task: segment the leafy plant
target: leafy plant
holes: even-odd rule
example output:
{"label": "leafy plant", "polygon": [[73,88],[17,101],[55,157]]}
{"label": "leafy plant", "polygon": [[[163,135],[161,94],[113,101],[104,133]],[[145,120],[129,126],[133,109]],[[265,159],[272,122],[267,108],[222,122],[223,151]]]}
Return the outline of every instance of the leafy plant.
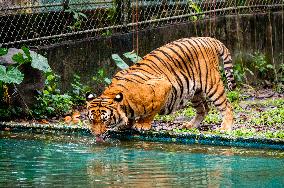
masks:
{"label": "leafy plant", "polygon": [[129,66],[125,63],[123,59],[122,60],[118,54],[112,54],[112,58],[114,61],[117,67],[118,67],[123,70],[124,69],[128,68]]}
{"label": "leafy plant", "polygon": [[238,84],[242,83],[247,82],[247,73],[248,73],[253,76],[254,74],[249,68],[244,66],[244,64],[240,62],[236,62],[234,65],[233,70],[234,77],[237,84]]}
{"label": "leafy plant", "polygon": [[[139,61],[143,59],[139,56],[133,51],[131,52],[127,52],[123,54],[126,58],[130,59],[133,63],[137,63]],[[117,66],[118,66],[118,65],[116,62]]]}
{"label": "leafy plant", "polygon": [[112,24],[115,23],[118,11],[117,7],[117,3],[119,3],[115,0],[114,0],[112,4],[112,7],[108,8],[107,11],[107,18]]}
{"label": "leafy plant", "polygon": [[231,102],[239,101],[241,97],[240,94],[240,92],[238,91],[231,91],[227,93],[228,100]]}
{"label": "leafy plant", "polygon": [[[36,69],[40,70],[44,72],[48,72],[51,71],[46,58],[29,50],[30,49],[24,46],[21,48],[22,52],[19,52],[13,55],[11,59],[14,63],[9,64],[8,66],[0,65],[0,103],[1,105],[0,110],[0,114],[1,118],[7,119],[12,116],[16,116],[20,114],[22,110],[20,107],[12,106],[10,105],[11,97],[9,94],[9,89],[12,85],[12,87],[16,87],[15,83],[16,84],[20,84],[23,80],[25,75],[20,71],[22,66],[24,65],[26,66],[30,66]],[[3,56],[7,54],[9,50],[5,48],[0,48],[0,56]]]}
{"label": "leafy plant", "polygon": [[272,80],[270,79],[275,79],[275,77],[268,76],[272,73],[273,68],[274,69],[273,65],[268,63],[264,54],[259,52],[256,52],[251,55],[252,61],[253,67],[254,65],[255,72],[259,73],[258,74],[258,77],[263,79],[267,79]]}
{"label": "leafy plant", "polygon": [[14,106],[8,106],[4,108],[0,108],[0,121],[6,121],[12,118],[19,117],[19,113],[20,114],[22,113],[22,109],[20,107]]}
{"label": "leafy plant", "polygon": [[[12,56],[12,60],[16,63],[12,64],[7,67],[3,66],[5,65],[0,65],[0,82],[2,82],[5,84],[9,84],[13,83],[15,84],[19,84],[23,81],[24,77],[24,76],[19,69],[20,66],[25,64],[29,64],[34,68],[35,68],[44,72],[48,72],[51,71],[50,67],[49,67],[47,59],[39,54],[33,53],[31,53],[29,49],[24,46],[21,48],[24,53],[24,54],[20,52]],[[0,55],[2,56],[7,54],[8,50],[4,48],[0,48]]]}
{"label": "leafy plant", "polygon": [[83,21],[85,20],[83,19],[87,19],[87,15],[81,12],[79,12],[73,9],[69,9],[64,11],[71,14],[73,18],[72,24],[73,25],[67,26],[71,31],[76,31],[81,29]]}
{"label": "leafy plant", "polygon": [[257,52],[252,53],[248,54],[239,54],[235,57],[234,68],[233,72],[235,80],[236,80],[237,84],[246,83],[250,83],[249,80],[251,78],[259,78],[254,80],[260,82],[264,80],[268,81],[272,81],[277,80],[276,77],[276,71],[274,66],[268,62],[267,57],[262,53],[257,51]]}
{"label": "leafy plant", "polygon": [[112,31],[108,29],[109,30],[107,30],[101,34],[103,35],[101,36],[107,37],[112,35]]}
{"label": "leafy plant", "polygon": [[48,63],[48,62],[47,58],[41,55],[34,52],[32,52],[30,53],[31,61],[31,67],[32,67],[39,70],[44,72],[45,73],[51,72],[52,71]]}
{"label": "leafy plant", "polygon": [[[24,76],[20,71],[18,68],[19,65],[10,65],[9,67],[3,66],[5,65],[0,65],[0,85],[9,84],[14,83],[19,84],[23,81],[24,77]],[[3,56],[7,54],[8,53],[8,49],[4,48],[0,48],[0,55]],[[19,55],[16,54],[11,58],[15,61]],[[20,63],[18,64],[22,64],[21,60]]]}
{"label": "leafy plant", "polygon": [[103,86],[107,85],[111,83],[111,79],[108,78],[106,72],[104,68],[100,68],[95,76],[94,75],[92,79],[100,85],[104,85]]}
{"label": "leafy plant", "polygon": [[66,94],[61,95],[57,94],[42,94],[37,98],[38,102],[35,109],[33,109],[33,113],[36,118],[40,118],[55,117],[66,115],[72,111],[73,103],[70,96]]}
{"label": "leafy plant", "polygon": [[[114,61],[117,67],[123,70],[124,69],[128,68],[129,67],[127,63],[125,63],[125,61],[117,54],[112,54],[112,58]],[[141,60],[143,59],[137,54],[133,51],[129,52],[127,52],[122,55],[127,58],[132,62],[135,64],[136,63]]]}
{"label": "leafy plant", "polygon": [[73,82],[71,84],[72,88],[70,94],[71,98],[72,96],[72,101],[74,105],[78,105],[80,106],[85,104],[85,94],[86,92],[92,90],[87,86],[83,85],[81,82],[80,76],[79,76],[75,74],[73,80]]}
{"label": "leafy plant", "polygon": [[73,103],[72,98],[70,95],[66,94],[60,94],[60,91],[58,87],[58,83],[60,78],[59,76],[52,72],[50,72],[45,75],[46,78],[44,91],[40,92],[39,90],[39,95],[37,98],[37,103],[34,107],[31,113],[35,116],[33,117],[39,118],[56,117],[65,115],[71,112],[73,107]]}
{"label": "leafy plant", "polygon": [[193,2],[193,0],[188,0],[188,7],[190,11],[191,12],[196,13],[200,15],[195,15],[190,17],[191,22],[192,21],[195,21],[199,19],[204,17],[205,16],[200,14],[203,14],[201,13],[203,12],[201,8],[197,3]]}
{"label": "leafy plant", "polygon": [[[110,25],[115,25],[118,17],[119,17],[119,13],[121,13],[120,9],[121,5],[122,7],[121,2],[122,4],[121,0],[113,0],[112,2],[112,6],[106,9],[107,21]],[[102,36],[111,36],[113,32],[112,29],[108,29],[102,33]]]}
{"label": "leafy plant", "polygon": [[229,134],[234,136],[237,137],[252,137],[256,135],[256,130],[254,129],[241,128],[239,129],[234,130]]}
{"label": "leafy plant", "polygon": [[0,56],[6,55],[8,53],[8,49],[6,48],[0,48]]}
{"label": "leafy plant", "polygon": [[23,81],[24,77],[24,73],[23,75],[17,67],[13,67],[11,66],[7,68],[4,66],[0,65],[0,81],[6,84],[10,84],[12,83],[19,84]]}
{"label": "leafy plant", "polygon": [[24,53],[24,54],[20,52],[16,54],[13,55],[12,59],[13,61],[18,63],[19,65],[23,64],[27,64],[32,62],[32,59],[31,54],[28,48],[24,46],[21,48]]}
{"label": "leafy plant", "polygon": [[244,0],[238,0],[236,1],[237,5],[238,6],[244,6],[246,1]]}

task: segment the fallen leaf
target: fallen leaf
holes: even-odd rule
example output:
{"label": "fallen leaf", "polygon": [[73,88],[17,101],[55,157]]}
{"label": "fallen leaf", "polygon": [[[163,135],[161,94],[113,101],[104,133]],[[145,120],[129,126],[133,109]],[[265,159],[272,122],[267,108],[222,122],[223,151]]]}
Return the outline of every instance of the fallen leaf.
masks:
{"label": "fallen leaf", "polygon": [[72,117],[70,116],[65,116],[64,121],[64,122],[68,124],[72,121]]}
{"label": "fallen leaf", "polygon": [[81,114],[78,112],[74,112],[72,116],[72,122],[75,124],[80,122],[80,118]]}
{"label": "fallen leaf", "polygon": [[40,119],[40,123],[47,124],[50,122],[45,119],[42,119],[41,121]]}

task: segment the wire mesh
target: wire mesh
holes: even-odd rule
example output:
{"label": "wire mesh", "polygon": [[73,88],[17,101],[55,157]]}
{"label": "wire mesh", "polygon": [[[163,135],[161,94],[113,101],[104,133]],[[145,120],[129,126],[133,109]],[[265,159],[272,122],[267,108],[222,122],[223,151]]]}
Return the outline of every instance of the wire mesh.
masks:
{"label": "wire mesh", "polygon": [[41,45],[52,44],[67,40],[90,37],[109,36],[116,33],[127,32],[149,28],[158,27],[169,24],[176,24],[184,22],[190,22],[205,19],[209,19],[213,17],[232,14],[241,14],[265,12],[276,10],[283,10],[284,0],[0,0],[0,46],[11,46],[26,43],[30,43],[36,46]]}

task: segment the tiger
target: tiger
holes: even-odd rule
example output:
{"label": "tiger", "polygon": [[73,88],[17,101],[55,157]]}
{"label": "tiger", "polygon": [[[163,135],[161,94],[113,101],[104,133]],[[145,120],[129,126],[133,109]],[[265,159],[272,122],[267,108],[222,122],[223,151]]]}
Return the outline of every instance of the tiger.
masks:
{"label": "tiger", "polygon": [[222,42],[214,38],[208,37],[192,37],[190,38],[183,38],[169,43],[152,51],[143,57],[140,61],[125,69],[120,71],[114,76],[110,85],[106,87],[102,94],[98,97],[91,93],[86,93],[86,98],[88,117],[91,122],[90,130],[95,135],[100,136],[106,134],[110,131],[124,130],[130,128],[140,131],[146,131],[152,129],[152,122],[157,114],[164,115],[170,114],[186,106],[190,101],[197,114],[188,122],[184,122],[183,127],[189,129],[193,127],[198,127],[208,113],[209,109],[208,103],[211,102],[220,112],[222,116],[222,121],[220,130],[227,131],[231,131],[234,121],[232,107],[226,96],[225,89],[220,71],[220,60],[224,63],[222,65],[227,81],[228,90],[233,90],[236,86],[233,75],[233,67],[231,55],[229,51]]}

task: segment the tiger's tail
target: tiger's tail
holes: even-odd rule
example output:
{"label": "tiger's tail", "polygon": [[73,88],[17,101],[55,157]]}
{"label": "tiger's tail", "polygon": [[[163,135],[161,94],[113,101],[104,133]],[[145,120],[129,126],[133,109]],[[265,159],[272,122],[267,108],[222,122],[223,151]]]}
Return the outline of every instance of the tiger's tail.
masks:
{"label": "tiger's tail", "polygon": [[234,90],[236,87],[236,83],[234,79],[233,70],[232,58],[230,53],[226,46],[222,43],[219,41],[218,41],[220,45],[219,54],[223,63],[225,74],[226,77],[229,90]]}

